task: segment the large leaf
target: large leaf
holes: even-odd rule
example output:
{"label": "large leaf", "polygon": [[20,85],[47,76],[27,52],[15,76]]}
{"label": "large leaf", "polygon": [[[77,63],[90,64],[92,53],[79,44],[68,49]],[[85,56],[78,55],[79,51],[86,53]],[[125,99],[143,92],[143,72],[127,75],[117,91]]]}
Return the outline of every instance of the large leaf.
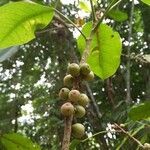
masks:
{"label": "large leaf", "polygon": [[129,112],[129,116],[132,120],[136,121],[137,120],[146,119],[150,117],[150,101],[146,101],[148,102],[142,103],[140,104],[132,107]]}
{"label": "large leaf", "polygon": [[6,134],[2,136],[1,141],[4,146],[7,150],[40,150],[40,147],[36,144],[34,143],[29,139],[19,134],[15,133],[10,133],[12,134]]}
{"label": "large leaf", "polygon": [[150,0],[141,0],[142,2],[148,5],[150,5]]}
{"label": "large leaf", "polygon": [[124,12],[117,9],[115,9],[111,10],[108,14],[108,16],[116,21],[120,22],[124,21],[128,19],[128,17],[127,13]]}
{"label": "large leaf", "polygon": [[0,8],[0,48],[4,48],[16,45],[20,45],[28,42],[34,38],[35,38],[34,32],[38,29],[41,29],[48,25],[48,23],[52,20],[53,14],[53,10],[52,8],[43,6],[38,4],[25,2],[13,2],[15,3],[10,3],[5,5],[1,7]]}
{"label": "large leaf", "polygon": [[[103,79],[105,79],[109,77],[115,73],[120,63],[121,49],[122,48],[121,39],[118,33],[118,32],[113,31],[112,28],[105,24],[101,24],[98,29],[96,33],[93,37],[90,47],[91,51],[90,55],[88,58],[88,62],[90,66],[92,71],[98,76]],[[80,52],[82,53],[85,48],[86,44],[84,38],[80,35],[77,41]],[[88,37],[92,28],[92,23],[90,22],[83,27],[82,32]]]}

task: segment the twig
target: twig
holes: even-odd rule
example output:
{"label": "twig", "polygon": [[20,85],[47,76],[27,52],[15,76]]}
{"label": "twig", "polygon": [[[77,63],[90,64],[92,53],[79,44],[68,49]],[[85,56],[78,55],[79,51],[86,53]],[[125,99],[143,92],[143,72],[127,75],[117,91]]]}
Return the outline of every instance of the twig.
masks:
{"label": "twig", "polygon": [[[129,58],[127,61],[127,69],[126,82],[127,90],[126,99],[126,103],[130,104],[131,102],[131,96],[130,85],[131,87],[130,82],[130,74],[131,70],[130,69],[130,63],[131,65],[130,60]],[[130,17],[129,24],[129,28],[128,41],[129,43],[127,49],[127,56],[130,57],[131,49],[130,45],[132,33],[132,22],[133,18],[134,6],[134,0],[132,0],[131,9]]]}
{"label": "twig", "polygon": [[131,55],[129,56],[125,54],[120,54],[123,56],[129,59],[137,61],[143,64],[144,62],[144,64],[148,64],[149,62],[143,58],[143,56],[138,54],[136,55],[131,53]]}
{"label": "twig", "polygon": [[102,22],[103,20],[110,10],[111,10],[118,4],[123,0],[119,0],[115,3],[113,3],[117,0],[113,0],[110,4],[105,11],[103,15],[99,20],[93,29],[93,32],[96,32],[97,29]]}
{"label": "twig", "polygon": [[95,11],[94,7],[93,2],[94,1],[90,0],[91,9],[92,11],[93,23],[95,23],[96,19]]}
{"label": "twig", "polygon": [[117,124],[115,123],[113,124],[125,134],[138,144],[140,147],[144,149],[144,147],[141,142],[131,135],[121,127]]}
{"label": "twig", "polygon": [[98,106],[92,93],[91,88],[90,88],[88,83],[85,83],[86,88],[88,93],[89,94],[94,107],[98,118],[101,119],[102,117],[102,113],[100,111]]}
{"label": "twig", "polygon": [[75,23],[70,20],[70,19],[65,16],[60,12],[56,9],[54,7],[54,11],[62,17],[72,24],[81,34],[84,38],[86,41],[86,37],[82,31],[77,27]]}
{"label": "twig", "polygon": [[109,132],[105,130],[103,131],[101,131],[94,134],[90,137],[89,137],[85,139],[81,141],[84,142],[85,142],[91,138],[92,138],[100,134],[103,134]]}

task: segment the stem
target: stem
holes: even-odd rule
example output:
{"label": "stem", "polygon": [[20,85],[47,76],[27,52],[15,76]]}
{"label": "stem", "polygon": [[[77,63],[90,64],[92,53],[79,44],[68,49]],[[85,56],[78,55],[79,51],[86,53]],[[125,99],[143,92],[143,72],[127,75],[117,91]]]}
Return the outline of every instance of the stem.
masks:
{"label": "stem", "polygon": [[130,77],[130,72],[131,74],[130,68],[131,63],[130,60],[129,56],[130,58],[131,49],[130,45],[131,41],[132,31],[132,22],[133,18],[134,6],[134,0],[132,0],[131,9],[131,11],[129,23],[129,30],[128,41],[129,43],[127,49],[127,54],[128,58],[127,63],[127,67],[126,65],[127,69],[126,82],[127,89],[126,102],[126,103],[130,104],[131,102],[131,98],[130,85],[131,87],[130,82],[131,78]]}
{"label": "stem", "polygon": [[85,142],[91,138],[92,138],[100,134],[103,134],[109,132],[107,131],[101,131],[99,132],[94,134],[90,137],[89,137],[85,139],[81,141],[84,142]]}
{"label": "stem", "polygon": [[70,141],[71,133],[71,129],[73,117],[73,115],[69,117],[66,117],[65,119],[64,126],[65,124],[64,131],[64,135],[63,139],[62,148],[61,150],[69,150]]}
{"label": "stem", "polygon": [[96,32],[97,29],[102,22],[103,20],[110,10],[111,10],[118,4],[123,0],[119,0],[115,3],[113,3],[117,0],[113,0],[107,8],[103,15],[99,20],[98,22],[93,29],[93,32]]}
{"label": "stem", "polygon": [[93,23],[95,23],[96,19],[95,11],[94,7],[93,2],[94,1],[90,0],[91,9],[92,11]]}
{"label": "stem", "polygon": [[[61,150],[69,150],[70,141],[71,133],[72,123],[73,119],[73,115],[69,117],[66,117],[65,120],[64,125],[65,123],[64,131],[64,135],[63,139],[62,148]],[[79,90],[79,81],[78,77],[76,78],[75,79],[75,80],[73,84],[73,88],[71,89],[75,89]]]}
{"label": "stem", "polygon": [[138,144],[140,147],[144,149],[144,147],[139,140],[138,140],[131,135],[121,127],[117,124],[115,123],[114,125],[119,129],[125,134]]}
{"label": "stem", "polygon": [[65,19],[75,27],[81,34],[84,38],[86,41],[86,37],[82,31],[77,27],[75,23],[70,20],[70,19],[65,16],[60,12],[56,9],[54,7],[54,11],[58,14]]}

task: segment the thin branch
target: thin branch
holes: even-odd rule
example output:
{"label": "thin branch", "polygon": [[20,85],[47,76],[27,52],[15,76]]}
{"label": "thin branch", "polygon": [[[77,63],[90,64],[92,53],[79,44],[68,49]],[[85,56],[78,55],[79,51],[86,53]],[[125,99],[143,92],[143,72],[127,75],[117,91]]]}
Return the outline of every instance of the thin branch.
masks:
{"label": "thin branch", "polygon": [[86,88],[88,93],[90,96],[90,98],[92,102],[96,112],[98,118],[101,119],[102,117],[102,113],[100,111],[95,99],[92,92],[90,87],[88,83],[85,83]]}
{"label": "thin branch", "polygon": [[129,56],[125,54],[120,54],[123,56],[131,60],[134,60],[139,62],[140,63],[145,64],[149,64],[150,62],[144,59],[142,55],[140,54],[134,55],[136,54],[131,53],[130,56]]}
{"label": "thin branch", "polygon": [[[126,64],[127,68],[126,82],[127,92],[126,99],[126,103],[130,104],[131,102],[131,96],[130,85],[131,87],[130,82],[130,71],[131,73],[130,68],[130,63],[131,65],[130,60],[129,58],[127,61],[127,66]],[[132,31],[132,23],[133,19],[134,5],[134,0],[132,0],[131,9],[130,15],[129,26],[128,43],[129,42],[127,49],[127,56],[130,57],[131,49],[131,44],[130,46],[131,41]]]}
{"label": "thin branch", "polygon": [[105,11],[103,15],[99,20],[98,22],[93,29],[93,32],[96,32],[97,29],[102,22],[105,17],[106,15],[107,17],[108,12],[113,9],[116,5],[120,3],[122,0],[118,0],[115,4],[114,2],[117,0],[113,0],[110,4]]}
{"label": "thin branch", "polygon": [[103,130],[105,131],[101,131],[94,134],[90,137],[89,137],[85,139],[81,141],[84,142],[85,142],[90,139],[100,134],[104,134],[108,132],[109,131]]}
{"label": "thin branch", "polygon": [[92,13],[93,22],[94,24],[96,20],[95,9],[93,3],[93,2],[94,1],[90,0],[90,2]]}
{"label": "thin branch", "polygon": [[81,34],[84,38],[86,41],[86,37],[82,31],[77,27],[75,23],[70,20],[70,19],[65,16],[60,12],[56,9],[54,7],[54,11],[58,14],[63,18],[65,19],[75,27]]}
{"label": "thin branch", "polygon": [[141,142],[131,135],[121,127],[117,124],[115,123],[114,125],[119,129],[125,134],[138,144],[140,147],[144,149],[144,147]]}

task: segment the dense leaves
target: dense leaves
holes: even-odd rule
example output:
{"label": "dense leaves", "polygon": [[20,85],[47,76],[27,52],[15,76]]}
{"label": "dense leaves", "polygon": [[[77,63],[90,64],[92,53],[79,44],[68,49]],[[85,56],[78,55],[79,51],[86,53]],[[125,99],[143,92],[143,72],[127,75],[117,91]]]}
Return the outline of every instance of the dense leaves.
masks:
{"label": "dense leaves", "polygon": [[[0,65],[0,134],[2,138],[6,135],[11,135],[5,133],[22,133],[40,145],[42,150],[57,150],[61,149],[61,144],[63,136],[63,128],[64,122],[59,110],[62,104],[58,97],[59,90],[63,87],[62,80],[66,73],[67,63],[77,62],[80,59],[81,55],[79,55],[75,37],[72,36],[72,27],[67,21],[60,17],[61,21],[56,16],[44,32],[38,32],[37,37],[25,45],[19,46],[19,50],[14,54],[11,48],[1,51],[0,55],[3,61]],[[106,149],[117,150],[121,149],[130,150],[134,150],[139,149],[139,145],[130,138],[124,134],[119,132],[115,132],[111,125],[115,123],[124,124],[126,131],[140,141],[142,144],[149,143],[150,139],[149,128],[149,119],[142,118],[136,122],[130,118],[128,112],[132,106],[134,106],[140,103],[145,103],[145,100],[149,100],[150,96],[149,53],[149,25],[148,21],[149,17],[149,6],[142,3],[136,3],[132,22],[133,28],[130,46],[131,51],[130,60],[131,77],[130,81],[131,85],[131,99],[130,106],[126,101],[126,93],[127,95],[126,85],[127,81],[126,76],[127,71],[126,64],[129,60],[127,56],[129,21],[131,10],[131,1],[123,1],[117,6],[119,10],[128,14],[127,20],[120,22],[110,19],[110,16],[106,16],[103,21],[108,24],[103,24],[102,26],[106,31],[107,28],[110,33],[116,33],[112,30],[119,32],[121,36],[123,45],[121,62],[115,74],[107,80],[102,80],[96,76],[95,79],[89,86],[92,92],[86,91],[91,101],[84,119],[79,120],[86,127],[86,133],[81,141],[76,141],[71,136],[71,141],[70,148],[81,150],[93,150]],[[57,7],[64,14],[72,20],[81,20],[86,22],[92,19],[92,15],[86,14],[79,8],[78,1],[70,1],[69,5],[59,1],[51,0],[50,5]],[[99,10],[105,11],[109,1],[97,1],[99,5],[94,5],[95,7],[97,17],[99,17],[103,14]],[[96,39],[91,46],[91,53],[99,52],[98,48],[94,46],[98,44]],[[85,47],[85,41],[84,39],[80,41],[82,42],[80,52],[82,53]],[[83,33],[88,37],[90,32],[88,28]],[[34,2],[41,2],[41,4],[46,5],[45,1],[34,0]],[[0,143],[0,149],[5,149],[5,144]],[[93,99],[91,96],[91,92],[95,100],[95,104],[93,103]],[[21,140],[20,136],[14,136],[15,142],[17,137]],[[115,42],[111,47],[116,47]],[[5,57],[10,59],[4,61]],[[86,90],[85,85],[82,90]],[[6,3],[0,3],[1,6]],[[113,55],[108,58],[112,59]],[[2,0],[6,2],[8,0]]]}

